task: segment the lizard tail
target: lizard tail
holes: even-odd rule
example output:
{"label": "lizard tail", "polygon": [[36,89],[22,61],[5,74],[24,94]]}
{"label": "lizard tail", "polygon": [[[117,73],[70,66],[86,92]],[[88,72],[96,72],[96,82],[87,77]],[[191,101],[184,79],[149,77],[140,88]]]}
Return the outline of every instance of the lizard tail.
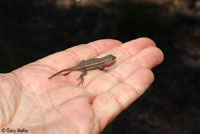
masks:
{"label": "lizard tail", "polygon": [[55,76],[63,72],[68,71],[72,71],[71,68],[67,68],[69,69],[65,69],[58,72],[49,77],[48,79],[50,79]]}

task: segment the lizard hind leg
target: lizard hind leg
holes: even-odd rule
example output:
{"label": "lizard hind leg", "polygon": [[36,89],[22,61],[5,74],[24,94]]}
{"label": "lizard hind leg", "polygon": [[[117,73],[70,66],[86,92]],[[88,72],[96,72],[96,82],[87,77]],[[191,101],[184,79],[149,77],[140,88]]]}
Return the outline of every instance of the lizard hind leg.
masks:
{"label": "lizard hind leg", "polygon": [[82,86],[84,81],[84,77],[87,73],[87,70],[85,69],[80,70],[82,71],[82,73],[78,79],[80,79],[80,81],[78,85],[79,87],[80,83]]}

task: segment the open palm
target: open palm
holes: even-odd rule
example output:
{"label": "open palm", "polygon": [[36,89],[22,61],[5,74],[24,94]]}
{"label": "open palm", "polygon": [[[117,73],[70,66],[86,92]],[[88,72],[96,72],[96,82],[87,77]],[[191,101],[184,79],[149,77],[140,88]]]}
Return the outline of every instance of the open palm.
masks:
{"label": "open palm", "polygon": [[[130,41],[123,44],[119,41],[107,39],[105,40],[100,40],[86,44],[80,45],[51,55],[30,64],[24,66],[7,74],[0,74],[0,81],[2,83],[0,87],[1,95],[1,108],[2,118],[0,124],[1,128],[7,128],[14,129],[18,128],[25,129],[30,133],[39,134],[59,134],[63,133],[70,134],[98,134],[121,112],[139,97],[150,85],[154,81],[153,73],[149,70],[162,62],[163,58],[162,52],[155,46],[154,42],[146,38],[141,38],[139,39]],[[105,69],[108,71],[92,70],[84,77],[84,82],[82,86],[76,86],[79,82],[78,78],[81,72],[77,71],[73,71],[68,75],[61,74],[51,79],[47,79],[54,73],[63,69],[77,65],[82,60],[86,60],[92,58],[104,56],[108,54],[112,54],[117,57],[117,62],[113,65]]]}

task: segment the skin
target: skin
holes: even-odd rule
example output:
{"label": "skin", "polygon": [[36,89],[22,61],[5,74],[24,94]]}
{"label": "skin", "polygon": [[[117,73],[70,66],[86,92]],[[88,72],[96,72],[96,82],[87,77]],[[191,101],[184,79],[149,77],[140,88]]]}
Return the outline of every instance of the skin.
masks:
{"label": "skin", "polygon": [[[23,128],[27,129],[29,134],[53,134],[57,133],[78,134],[98,134],[125,109],[144,93],[154,80],[154,77],[151,69],[159,64],[163,61],[163,54],[160,49],[158,49],[153,41],[147,38],[142,38],[130,41],[123,44],[116,40],[109,39],[96,41],[86,44],[77,46],[51,55],[30,64],[24,66],[6,74],[0,74],[0,111],[0,124],[1,128],[8,128],[12,129],[19,128]],[[55,72],[63,69],[64,68],[74,66],[84,59],[88,59],[96,57],[102,57],[111,53],[117,57],[117,61],[113,66],[109,67],[107,72],[96,70],[91,70],[84,78],[84,86],[78,87],[77,84],[80,73],[79,71],[71,72],[68,76],[59,75],[53,79],[50,80],[47,78]]]}

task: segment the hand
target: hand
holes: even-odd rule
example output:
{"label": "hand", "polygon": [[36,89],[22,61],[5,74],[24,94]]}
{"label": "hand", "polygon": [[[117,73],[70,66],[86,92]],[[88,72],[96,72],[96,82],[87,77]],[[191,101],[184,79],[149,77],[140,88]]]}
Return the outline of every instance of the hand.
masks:
{"label": "hand", "polygon": [[[28,133],[33,134],[53,134],[57,133],[78,134],[98,134],[118,115],[139,97],[150,85],[153,82],[154,78],[153,74],[150,69],[161,63],[163,59],[163,53],[157,48],[152,40],[145,38],[141,38],[139,39],[130,41],[123,44],[118,41],[109,39],[97,41],[77,46],[71,48],[51,55],[6,74],[1,74],[0,77],[0,104],[1,108],[0,110],[1,116],[0,124],[1,128],[7,128],[14,129],[19,128],[28,130]],[[84,78],[84,82],[83,86],[77,86],[79,76],[81,72],[77,71],[73,71],[68,75],[58,75],[51,79],[47,79],[54,73],[65,68],[71,67],[77,64],[82,60],[106,55],[111,53],[117,57],[117,62],[113,65],[107,68],[107,72],[96,70],[91,70]]]}

